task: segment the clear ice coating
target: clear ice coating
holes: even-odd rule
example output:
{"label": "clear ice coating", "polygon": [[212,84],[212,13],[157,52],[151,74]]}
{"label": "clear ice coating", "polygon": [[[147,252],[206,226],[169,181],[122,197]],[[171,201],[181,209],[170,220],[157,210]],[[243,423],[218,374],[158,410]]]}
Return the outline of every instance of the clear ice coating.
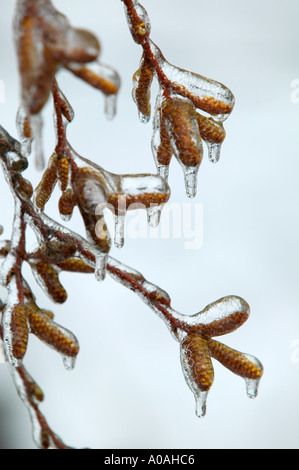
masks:
{"label": "clear ice coating", "polygon": [[152,53],[158,61],[161,69],[165,76],[172,84],[172,91],[187,97],[193,102],[195,106],[212,115],[214,119],[222,122],[226,119],[232,110],[235,102],[235,98],[230,89],[221,83],[203,76],[177,67],[169,63],[164,57],[160,49],[149,38],[149,43]]}
{"label": "clear ice coating", "polygon": [[208,149],[208,153],[209,159],[212,163],[216,163],[219,161],[221,148],[221,144],[217,143],[213,143],[207,142],[206,144]]}
{"label": "clear ice coating", "polygon": [[155,228],[159,225],[160,219],[161,217],[162,207],[157,205],[151,205],[147,210],[147,218],[149,226]]}
{"label": "clear ice coating", "polygon": [[122,248],[124,244],[125,232],[125,215],[115,214],[114,217],[115,232],[114,239],[114,243],[117,248]]}
{"label": "clear ice coating", "polygon": [[107,254],[101,253],[96,253],[95,258],[95,276],[96,280],[100,282],[104,281],[104,280],[106,276],[107,258]]}
{"label": "clear ice coating", "polygon": [[193,198],[196,196],[197,190],[197,181],[198,167],[190,167],[184,166],[183,169],[184,173],[185,183],[186,193],[189,198]]}
{"label": "clear ice coating", "polygon": [[65,368],[65,369],[70,371],[74,369],[76,362],[76,357],[66,356],[68,355],[62,355],[63,364]]}
{"label": "clear ice coating", "polygon": [[198,391],[195,395],[195,412],[197,417],[199,418],[203,418],[206,414],[206,405],[208,394],[208,392]]}
{"label": "clear ice coating", "polygon": [[[245,378],[246,392],[248,397],[252,399],[254,399],[257,397],[261,378],[255,379],[253,379]],[[247,354],[243,355],[250,361],[257,366],[263,371],[263,366],[261,362],[255,357],[251,355]]]}
{"label": "clear ice coating", "polygon": [[70,71],[104,94],[104,112],[107,118],[111,119],[115,116],[117,108],[117,93],[121,84],[119,73],[111,67],[98,61],[95,61],[88,64],[68,63],[66,66]]}
{"label": "clear ice coating", "polygon": [[138,44],[142,44],[147,37],[149,36],[151,27],[149,17],[144,7],[136,0],[132,0],[133,6],[134,4],[134,9],[137,15],[130,15],[130,13],[127,6],[125,4],[124,6],[128,24],[133,38]]}

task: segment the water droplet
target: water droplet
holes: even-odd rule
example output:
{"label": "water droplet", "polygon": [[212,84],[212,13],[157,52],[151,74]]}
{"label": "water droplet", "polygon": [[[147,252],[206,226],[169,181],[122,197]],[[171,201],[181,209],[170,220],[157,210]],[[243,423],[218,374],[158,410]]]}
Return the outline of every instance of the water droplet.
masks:
{"label": "water droplet", "polygon": [[209,160],[213,163],[217,163],[219,161],[221,148],[221,144],[217,143],[207,143]]}
{"label": "water droplet", "polygon": [[115,231],[114,239],[114,243],[117,248],[122,248],[124,244],[124,237],[125,219],[125,215],[116,215],[115,213],[114,217]]}
{"label": "water droplet", "polygon": [[200,391],[196,394],[195,398],[196,404],[196,409],[195,409],[197,417],[202,418],[206,415],[206,404],[208,393],[209,392],[204,392]]}

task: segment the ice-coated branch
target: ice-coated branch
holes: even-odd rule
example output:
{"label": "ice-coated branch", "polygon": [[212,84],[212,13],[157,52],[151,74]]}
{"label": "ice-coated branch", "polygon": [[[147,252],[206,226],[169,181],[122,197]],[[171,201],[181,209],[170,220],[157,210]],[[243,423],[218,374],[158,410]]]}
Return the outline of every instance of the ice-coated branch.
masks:
{"label": "ice-coated branch", "polygon": [[[122,0],[131,34],[135,42],[142,46],[143,52],[139,68],[133,76],[133,98],[137,106],[140,120],[146,124],[150,119],[151,113],[151,87],[154,76],[158,81],[160,89],[157,97],[153,120],[152,150],[156,164],[158,173],[167,180],[170,162],[174,154],[184,172],[186,192],[188,197],[195,197],[197,189],[197,175],[203,156],[202,140],[206,143],[210,161],[215,162],[219,161],[221,145],[226,135],[222,123],[230,114],[233,108],[235,99],[232,93],[225,85],[201,75],[178,68],[167,61],[158,47],[150,38],[150,20],[144,7],[136,0]],[[211,116],[201,115],[201,110]]]}

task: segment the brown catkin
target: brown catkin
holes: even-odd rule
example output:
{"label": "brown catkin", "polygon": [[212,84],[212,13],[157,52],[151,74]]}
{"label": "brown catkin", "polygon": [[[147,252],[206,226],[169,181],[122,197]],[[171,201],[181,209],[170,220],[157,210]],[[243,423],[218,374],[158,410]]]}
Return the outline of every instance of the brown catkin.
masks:
{"label": "brown catkin", "polygon": [[193,104],[186,100],[174,97],[165,108],[166,118],[169,123],[169,131],[174,143],[177,156],[183,165],[190,167],[198,166],[201,162],[203,157],[203,150],[197,119],[197,113]]}
{"label": "brown catkin", "polygon": [[58,263],[58,266],[61,270],[71,272],[89,273],[93,273],[95,269],[91,267],[85,263],[81,259],[75,258],[71,258],[67,260],[60,263]]}
{"label": "brown catkin", "polygon": [[60,283],[57,271],[48,263],[44,261],[40,261],[31,267],[36,271],[37,275],[41,278],[46,290],[48,294],[54,302],[59,303],[64,303],[67,298],[67,293],[64,288]]}
{"label": "brown catkin", "polygon": [[17,304],[13,309],[11,313],[11,325],[10,325],[12,333],[12,351],[13,355],[17,360],[21,360],[24,358],[27,348],[29,331],[27,321],[26,314],[26,310],[23,304]]}
{"label": "brown catkin", "polygon": [[74,358],[78,353],[79,349],[78,343],[72,334],[52,321],[52,320],[49,316],[45,314],[35,306],[28,306],[27,310],[27,314],[30,325],[31,332],[40,339],[52,347],[60,353]]}
{"label": "brown catkin", "polygon": [[61,191],[65,191],[67,189],[69,178],[69,163],[67,158],[65,157],[58,157],[56,165],[57,175],[60,183],[60,187]]}
{"label": "brown catkin", "polygon": [[87,66],[80,67],[74,66],[73,68],[71,64],[67,64],[65,65],[73,74],[82,79],[93,87],[101,91],[106,95],[110,95],[118,93],[119,87],[115,83],[107,78],[102,77],[90,68]]}
{"label": "brown catkin", "polygon": [[221,143],[225,140],[226,133],[223,127],[223,124],[214,120],[214,119],[203,116],[197,112],[197,119],[201,137],[205,142],[214,143]]}
{"label": "brown catkin", "polygon": [[42,211],[50,198],[53,191],[55,187],[57,180],[57,174],[56,167],[57,155],[53,154],[49,162],[48,168],[45,171],[40,182],[35,190],[34,199],[35,204],[38,209]]}
{"label": "brown catkin", "polygon": [[189,369],[192,378],[200,391],[208,391],[211,387],[213,383],[214,377],[214,372],[206,339],[200,336],[193,334],[188,334],[181,344],[181,346],[184,357]]}
{"label": "brown catkin", "polygon": [[150,92],[155,70],[151,61],[147,58],[143,57],[140,64],[140,68],[137,70],[133,76],[134,89],[133,92],[133,97],[136,104],[140,113],[148,119],[150,118],[151,112],[151,105],[150,100],[151,96],[151,92]]}
{"label": "brown catkin", "polygon": [[244,378],[257,380],[263,376],[263,371],[261,367],[253,362],[240,352],[233,349],[219,342],[209,338],[208,343],[208,347],[213,358],[217,360],[231,371],[236,374]]}
{"label": "brown catkin", "polygon": [[73,210],[76,204],[75,199],[73,193],[71,189],[66,189],[60,197],[58,205],[60,214],[64,216],[71,216],[73,212]]}
{"label": "brown catkin", "polygon": [[172,157],[172,153],[171,142],[170,136],[166,127],[166,122],[167,112],[165,112],[165,108],[167,110],[167,104],[166,107],[163,106],[161,110],[160,117],[160,142],[159,146],[157,150],[157,160],[161,165],[165,165],[165,166],[169,165]]}

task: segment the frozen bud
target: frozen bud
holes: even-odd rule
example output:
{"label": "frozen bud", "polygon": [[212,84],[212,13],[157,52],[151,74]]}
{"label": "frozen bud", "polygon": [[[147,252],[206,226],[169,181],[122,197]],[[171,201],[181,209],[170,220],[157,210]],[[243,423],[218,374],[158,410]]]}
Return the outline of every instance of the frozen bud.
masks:
{"label": "frozen bud", "polygon": [[16,179],[16,189],[19,195],[24,199],[28,200],[32,197],[33,193],[33,189],[31,183],[26,179],[18,175],[18,176]]}
{"label": "frozen bud", "polygon": [[6,130],[0,125],[0,155],[7,164],[13,171],[17,172],[21,172],[27,169],[28,165],[28,161],[21,153],[21,148],[19,142],[10,136]]}
{"label": "frozen bud", "polygon": [[61,217],[66,221],[70,220],[71,216],[72,216],[73,210],[76,204],[76,202],[73,193],[71,189],[66,189],[68,190],[64,191],[59,200],[59,204],[58,204]]}
{"label": "frozen bud", "polygon": [[66,242],[54,239],[45,242],[44,246],[41,247],[41,254],[43,258],[47,259],[48,262],[53,263],[63,261],[73,256],[76,252],[77,248],[75,243],[70,242]]}
{"label": "frozen bud", "polygon": [[149,37],[151,28],[150,21],[147,13],[144,7],[136,0],[132,0],[132,6],[125,5],[125,10],[130,31],[135,42],[139,44],[143,44]]}

